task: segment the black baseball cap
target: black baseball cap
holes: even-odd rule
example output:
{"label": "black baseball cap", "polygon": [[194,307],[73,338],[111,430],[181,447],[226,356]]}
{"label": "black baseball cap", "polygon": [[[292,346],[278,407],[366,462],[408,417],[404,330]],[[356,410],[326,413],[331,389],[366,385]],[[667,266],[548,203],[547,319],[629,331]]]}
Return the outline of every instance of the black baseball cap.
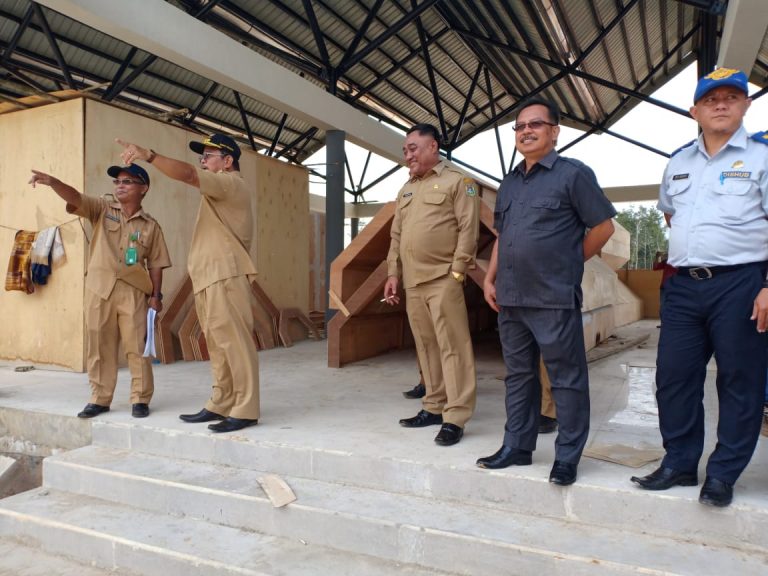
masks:
{"label": "black baseball cap", "polygon": [[212,147],[220,149],[232,156],[236,160],[238,160],[241,154],[241,149],[232,137],[217,133],[210,136],[201,142],[193,141],[188,144],[191,150],[198,154],[203,154],[206,147]]}
{"label": "black baseball cap", "polygon": [[150,179],[147,172],[140,166],[136,164],[131,164],[127,166],[112,166],[107,169],[107,174],[113,178],[117,178],[121,172],[127,172],[141,180],[145,185],[150,186]]}

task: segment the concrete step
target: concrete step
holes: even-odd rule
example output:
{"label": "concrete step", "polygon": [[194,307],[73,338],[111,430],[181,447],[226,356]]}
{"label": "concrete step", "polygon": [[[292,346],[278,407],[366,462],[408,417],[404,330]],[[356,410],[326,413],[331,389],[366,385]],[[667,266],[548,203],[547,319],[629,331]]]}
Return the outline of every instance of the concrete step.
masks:
{"label": "concrete step", "polygon": [[685,540],[715,547],[726,546],[764,554],[768,548],[768,508],[746,499],[738,499],[727,509],[714,509],[697,503],[699,487],[679,487],[662,493],[639,490],[629,482],[630,468],[619,483],[599,476],[587,479],[581,476],[577,483],[567,488],[553,486],[548,481],[549,462],[522,468],[513,467],[498,471],[480,470],[470,461],[460,465],[442,465],[392,457],[372,449],[365,454],[256,440],[247,436],[232,435],[220,436],[188,429],[178,430],[139,425],[95,421],[92,430],[94,445],[134,451],[169,458],[179,458],[210,464],[224,465],[245,470],[264,470],[285,476],[347,485],[502,510],[523,516],[542,517],[611,529]]}
{"label": "concrete step", "polygon": [[519,514],[494,507],[362,487],[289,476],[283,476],[297,495],[297,501],[284,508],[274,509],[258,484],[262,471],[181,460],[93,445],[46,459],[44,474],[46,488],[120,503],[175,517],[184,516],[284,538],[294,538],[348,552],[369,554],[385,560],[468,574],[505,574],[513,559],[515,574],[558,573],[567,564],[567,574],[727,574],[736,562],[742,575],[765,574],[766,553],[741,551],[719,546],[711,546],[595,526],[586,526],[574,521]]}
{"label": "concrete step", "polygon": [[27,543],[21,539],[12,537],[1,537],[0,542],[0,575],[8,576],[139,576],[134,572],[98,567],[75,561],[61,555],[52,554],[43,550],[32,542]]}
{"label": "concrete step", "polygon": [[[322,575],[347,576],[448,576],[447,572],[428,570],[395,562],[387,562],[367,555],[346,553],[305,542],[298,538],[281,538],[209,523],[188,517],[167,515],[81,495],[42,488],[13,496],[0,501],[0,533],[4,537],[11,535],[44,550],[49,554],[59,554],[106,569],[113,569],[118,574],[134,573],[150,576],[216,576],[220,575],[255,576],[313,576]],[[59,576],[60,572],[54,570],[46,574]]]}

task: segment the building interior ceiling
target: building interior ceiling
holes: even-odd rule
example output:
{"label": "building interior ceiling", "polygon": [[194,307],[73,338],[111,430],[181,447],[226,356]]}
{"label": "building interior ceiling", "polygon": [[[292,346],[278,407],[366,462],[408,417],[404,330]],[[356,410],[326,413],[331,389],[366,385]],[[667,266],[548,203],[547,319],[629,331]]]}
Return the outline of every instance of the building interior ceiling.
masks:
{"label": "building interior ceiling", "polygon": [[[690,63],[697,61],[700,72],[714,68],[728,2],[710,0],[166,0],[170,4],[313,83],[349,105],[386,124],[404,130],[417,123],[430,122],[440,130],[446,155],[484,130],[495,129],[502,159],[498,127],[512,120],[519,103],[536,95],[553,101],[561,108],[564,124],[583,130],[585,135],[608,133],[666,157],[668,152],[611,131],[614,124],[642,101],[688,117],[687,111],[652,98],[651,94]],[[222,129],[262,153],[300,164],[324,145],[325,134],[318,128],[29,0],[1,0],[0,5],[0,103],[5,111],[25,108],[31,95],[51,102],[77,92],[204,133]],[[752,97],[761,97],[768,85],[768,39],[766,35],[749,74],[751,82],[762,88]],[[389,174],[368,176],[364,175],[346,191],[360,195]]]}

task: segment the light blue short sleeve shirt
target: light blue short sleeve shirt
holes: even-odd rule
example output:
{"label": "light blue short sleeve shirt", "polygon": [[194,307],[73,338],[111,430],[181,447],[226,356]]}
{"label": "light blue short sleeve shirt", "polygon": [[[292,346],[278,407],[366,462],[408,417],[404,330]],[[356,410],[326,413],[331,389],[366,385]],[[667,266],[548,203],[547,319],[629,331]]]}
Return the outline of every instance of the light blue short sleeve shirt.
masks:
{"label": "light blue short sleeve shirt", "polygon": [[669,264],[676,266],[721,266],[755,262],[768,261],[768,145],[752,140],[742,126],[719,152],[711,157],[707,154],[702,137],[673,156],[664,173],[657,207],[663,212],[671,215],[669,250]]}

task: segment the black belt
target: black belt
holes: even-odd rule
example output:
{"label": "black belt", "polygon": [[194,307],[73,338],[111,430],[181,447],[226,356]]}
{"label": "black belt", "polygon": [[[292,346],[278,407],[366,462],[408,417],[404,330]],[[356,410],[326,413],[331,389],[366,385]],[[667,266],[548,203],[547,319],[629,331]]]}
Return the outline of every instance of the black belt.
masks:
{"label": "black belt", "polygon": [[678,267],[677,270],[677,274],[689,275],[691,277],[697,280],[707,280],[717,275],[753,266],[766,265],[766,262],[754,262],[734,265],[716,266]]}

